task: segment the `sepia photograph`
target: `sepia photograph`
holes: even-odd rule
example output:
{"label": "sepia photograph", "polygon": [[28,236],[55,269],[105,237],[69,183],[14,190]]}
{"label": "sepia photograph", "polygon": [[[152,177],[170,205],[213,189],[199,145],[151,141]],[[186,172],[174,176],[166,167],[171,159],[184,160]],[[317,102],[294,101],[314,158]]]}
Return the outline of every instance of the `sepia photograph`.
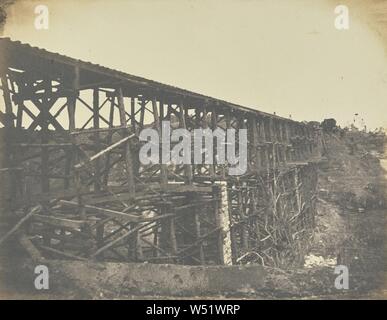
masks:
{"label": "sepia photograph", "polygon": [[387,300],[387,137],[387,0],[42,0],[0,0],[0,300],[144,300],[141,311],[144,318],[162,315],[177,319],[189,315],[240,315],[244,307],[241,301],[272,300]]}

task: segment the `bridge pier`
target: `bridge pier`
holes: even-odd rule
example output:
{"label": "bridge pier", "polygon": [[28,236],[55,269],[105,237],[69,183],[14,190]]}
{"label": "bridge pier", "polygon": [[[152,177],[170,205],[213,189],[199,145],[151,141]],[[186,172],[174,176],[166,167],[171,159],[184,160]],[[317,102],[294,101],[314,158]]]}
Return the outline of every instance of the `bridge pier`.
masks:
{"label": "bridge pier", "polygon": [[231,225],[229,207],[229,203],[227,186],[227,182],[223,181],[221,182],[217,182],[216,184],[218,188],[216,188],[219,195],[219,206],[217,214],[217,224],[221,230],[220,235],[220,242],[219,249],[220,259],[220,263],[224,265],[232,265],[233,263],[232,243],[231,230]]}

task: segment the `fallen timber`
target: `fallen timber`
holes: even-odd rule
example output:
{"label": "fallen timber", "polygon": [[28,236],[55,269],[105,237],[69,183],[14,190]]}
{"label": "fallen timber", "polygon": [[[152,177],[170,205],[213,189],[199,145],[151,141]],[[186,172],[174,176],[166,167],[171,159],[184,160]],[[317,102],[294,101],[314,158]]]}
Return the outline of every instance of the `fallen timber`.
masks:
{"label": "fallen timber", "polygon": [[[43,257],[80,260],[95,259],[114,261],[212,265],[245,263],[252,256],[257,257],[256,262],[264,265],[279,266],[295,263],[314,226],[315,196],[317,181],[316,164],[322,157],[321,132],[309,125],[224,101],[46,51],[5,38],[0,38],[0,74],[3,99],[1,114],[1,159],[0,175],[6,191],[1,200],[2,216],[10,220],[9,230],[0,241],[1,246],[14,236],[19,235],[23,246],[35,259],[40,251]],[[141,144],[138,138],[141,130],[149,127],[161,131],[161,121],[169,121],[177,127],[191,131],[198,128],[248,129],[248,170],[243,176],[232,176],[225,165],[216,162],[216,153],[212,164],[141,165],[138,154]],[[23,216],[16,219],[16,212],[24,212]]]}

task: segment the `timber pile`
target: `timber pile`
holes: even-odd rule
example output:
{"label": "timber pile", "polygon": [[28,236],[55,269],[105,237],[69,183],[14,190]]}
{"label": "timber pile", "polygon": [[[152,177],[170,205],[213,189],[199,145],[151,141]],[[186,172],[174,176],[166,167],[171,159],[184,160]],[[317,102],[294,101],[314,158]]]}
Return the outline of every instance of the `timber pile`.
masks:
{"label": "timber pile", "polygon": [[[101,192],[98,196],[94,193],[84,196],[82,205],[76,202],[76,196],[72,200],[56,199],[48,201],[45,206],[38,205],[27,211],[23,218],[14,225],[0,240],[0,246],[11,237],[17,235],[23,248],[34,257],[60,258],[81,260],[92,259],[102,259],[110,261],[124,261],[177,263],[192,264],[215,264],[219,263],[217,240],[221,229],[216,224],[215,216],[205,214],[212,211],[217,200],[212,197],[212,187],[197,187],[195,193],[195,203],[188,200],[192,198],[193,188],[188,192],[181,188],[174,187],[167,191],[155,191],[148,188],[138,193],[134,201],[124,189],[115,188],[115,192]],[[201,225],[201,233],[198,238],[196,226],[199,220],[207,222]]]}

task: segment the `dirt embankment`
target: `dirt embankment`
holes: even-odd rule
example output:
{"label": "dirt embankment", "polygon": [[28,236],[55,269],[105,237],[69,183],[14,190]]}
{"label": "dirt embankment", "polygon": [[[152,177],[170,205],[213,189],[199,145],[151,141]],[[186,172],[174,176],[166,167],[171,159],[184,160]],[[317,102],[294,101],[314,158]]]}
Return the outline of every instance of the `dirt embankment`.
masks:
{"label": "dirt embankment", "polygon": [[[386,173],[381,164],[381,160],[387,157],[387,153],[384,152],[385,138],[360,132],[339,132],[324,135],[326,148],[325,156],[327,160],[319,167],[319,189],[315,232],[311,244],[310,252],[305,258],[304,270],[274,270],[268,278],[268,288],[273,290],[273,296],[312,298],[362,298],[366,297],[381,298],[387,298],[385,275],[386,271]],[[336,275],[333,268],[338,265],[344,265],[349,268],[349,290],[337,290],[334,285]]]}

